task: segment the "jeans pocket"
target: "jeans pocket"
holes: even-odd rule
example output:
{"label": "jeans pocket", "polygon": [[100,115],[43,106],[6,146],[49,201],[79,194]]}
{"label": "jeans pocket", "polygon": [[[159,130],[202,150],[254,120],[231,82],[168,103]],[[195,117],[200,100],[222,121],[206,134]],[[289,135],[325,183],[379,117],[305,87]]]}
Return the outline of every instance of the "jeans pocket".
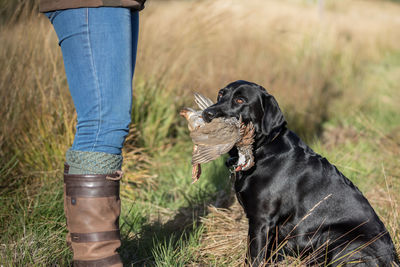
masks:
{"label": "jeans pocket", "polygon": [[52,11],[46,12],[44,13],[47,18],[49,19],[52,24],[56,16],[62,12],[64,10],[55,10],[57,11]]}

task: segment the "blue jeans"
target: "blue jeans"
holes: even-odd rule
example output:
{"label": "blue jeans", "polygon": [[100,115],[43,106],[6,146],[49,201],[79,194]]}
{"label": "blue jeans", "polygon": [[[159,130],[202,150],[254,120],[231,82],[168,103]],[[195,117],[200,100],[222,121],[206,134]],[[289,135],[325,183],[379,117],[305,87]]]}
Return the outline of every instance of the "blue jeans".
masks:
{"label": "blue jeans", "polygon": [[61,10],[46,13],[56,31],[62,51],[67,79],[70,91],[77,113],[77,128],[72,150],[99,152],[114,154],[120,154],[125,138],[128,133],[131,119],[132,91],[132,81],[136,58],[139,18],[138,12],[131,12],[129,8],[111,7],[100,7],[98,8],[84,8]]}

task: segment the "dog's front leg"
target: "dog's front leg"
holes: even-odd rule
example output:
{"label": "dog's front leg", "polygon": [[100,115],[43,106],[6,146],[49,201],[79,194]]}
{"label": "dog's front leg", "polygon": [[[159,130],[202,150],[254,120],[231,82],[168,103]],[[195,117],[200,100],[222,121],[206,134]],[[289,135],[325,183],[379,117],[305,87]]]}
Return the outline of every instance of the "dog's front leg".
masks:
{"label": "dog's front leg", "polygon": [[251,222],[249,219],[249,226],[248,239],[249,237],[248,251],[246,259],[246,265],[254,267],[263,266],[267,266],[279,259],[277,257],[279,253],[274,253],[274,247],[276,247],[275,239],[275,235],[274,231],[268,229],[265,223],[263,224]]}

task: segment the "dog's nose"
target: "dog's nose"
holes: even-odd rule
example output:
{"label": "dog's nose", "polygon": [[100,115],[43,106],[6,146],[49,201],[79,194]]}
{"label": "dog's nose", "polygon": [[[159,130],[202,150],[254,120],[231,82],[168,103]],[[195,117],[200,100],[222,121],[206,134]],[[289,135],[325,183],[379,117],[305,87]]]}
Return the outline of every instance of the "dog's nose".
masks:
{"label": "dog's nose", "polygon": [[210,121],[216,117],[216,113],[212,110],[208,109],[205,109],[202,114],[202,116],[205,122],[209,123]]}

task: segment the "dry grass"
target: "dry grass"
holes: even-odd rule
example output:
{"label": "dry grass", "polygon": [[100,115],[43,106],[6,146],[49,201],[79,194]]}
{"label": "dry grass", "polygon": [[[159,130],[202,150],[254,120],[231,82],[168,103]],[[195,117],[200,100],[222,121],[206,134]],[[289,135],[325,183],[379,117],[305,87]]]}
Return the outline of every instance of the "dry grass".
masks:
{"label": "dry grass", "polygon": [[301,127],[307,127],[310,132],[318,130],[318,125],[332,115],[333,100],[351,98],[351,104],[355,106],[360,105],[368,94],[354,82],[358,79],[362,79],[362,73],[365,63],[379,59],[385,51],[397,49],[400,39],[398,13],[400,8],[394,4],[363,1],[327,1],[327,8],[321,15],[316,6],[302,1],[264,1],[254,0],[244,3],[237,1],[208,1],[174,2],[150,2],[142,17],[142,27],[138,66],[138,74],[147,79],[162,77],[165,84],[177,88],[177,92],[184,94],[198,90],[215,99],[217,89],[232,81],[239,79],[249,80],[263,85],[278,97],[293,125],[302,135],[308,132]]}
{"label": "dry grass", "polygon": [[246,253],[247,241],[247,220],[242,208],[236,200],[233,205],[228,209],[216,208],[212,206],[209,207],[209,213],[207,217],[202,218],[202,222],[205,228],[205,232],[202,236],[201,241],[201,245],[198,251],[198,257],[204,265],[210,262],[216,262],[221,265],[239,266],[243,264]]}
{"label": "dry grass", "polygon": [[74,127],[74,113],[66,86],[65,76],[60,74],[63,70],[61,56],[53,43],[54,37],[48,26],[46,21],[34,19],[29,26],[22,24],[2,26],[0,40],[1,44],[0,57],[0,85],[1,89],[0,106],[0,115],[4,122],[0,126],[0,157],[7,162],[16,154],[18,158],[18,171],[23,174],[46,170],[50,166],[54,169],[59,168],[57,159],[61,159],[64,152],[72,142]]}

